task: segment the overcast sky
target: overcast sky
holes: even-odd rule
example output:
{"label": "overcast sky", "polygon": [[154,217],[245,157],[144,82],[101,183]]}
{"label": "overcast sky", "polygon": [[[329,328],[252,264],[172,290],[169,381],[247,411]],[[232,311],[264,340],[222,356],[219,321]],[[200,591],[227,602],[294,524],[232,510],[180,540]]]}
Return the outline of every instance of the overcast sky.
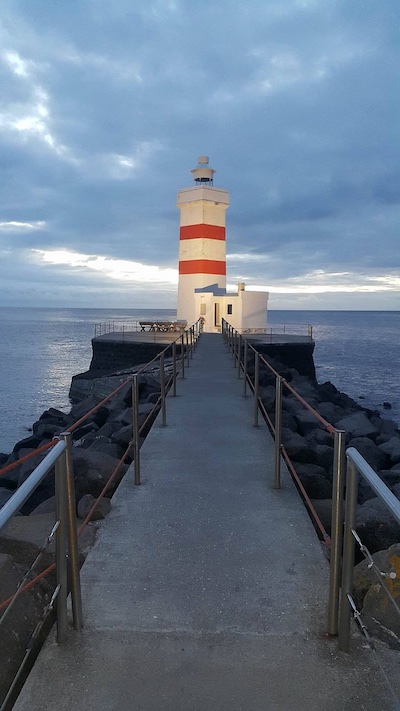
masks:
{"label": "overcast sky", "polygon": [[227,214],[228,282],[270,289],[270,308],[351,309],[400,309],[400,258],[399,239],[400,163],[399,0],[127,0],[2,0],[0,27],[0,156],[1,174],[0,235],[0,305],[175,308],[179,225],[176,192],[192,183],[190,171],[203,153],[216,171],[214,185],[230,190],[231,206]]}

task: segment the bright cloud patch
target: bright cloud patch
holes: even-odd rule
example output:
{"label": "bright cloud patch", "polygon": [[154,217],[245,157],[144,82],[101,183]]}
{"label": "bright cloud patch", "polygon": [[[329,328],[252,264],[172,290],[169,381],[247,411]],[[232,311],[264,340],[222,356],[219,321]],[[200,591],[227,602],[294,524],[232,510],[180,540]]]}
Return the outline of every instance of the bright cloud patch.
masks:
{"label": "bright cloud patch", "polygon": [[103,273],[105,277],[121,281],[128,281],[155,284],[177,284],[178,280],[178,273],[176,269],[166,268],[134,262],[127,260],[113,259],[101,256],[82,254],[65,250],[43,251],[45,250],[32,250],[39,255],[41,260],[46,263],[56,265],[62,265],[73,268],[83,268],[97,272]]}
{"label": "bright cloud patch", "polygon": [[13,221],[6,222],[0,222],[0,231],[11,232],[16,232],[37,230],[41,230],[45,228],[47,223],[43,221],[25,222]]}

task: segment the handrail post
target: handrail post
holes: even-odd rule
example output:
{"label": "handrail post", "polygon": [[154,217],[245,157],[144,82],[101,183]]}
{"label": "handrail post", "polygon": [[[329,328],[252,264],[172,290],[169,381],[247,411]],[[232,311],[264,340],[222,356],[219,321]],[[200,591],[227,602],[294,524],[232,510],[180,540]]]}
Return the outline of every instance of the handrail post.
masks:
{"label": "handrail post", "polygon": [[274,469],[275,474],[274,479],[274,489],[281,489],[281,444],[282,434],[281,436],[282,429],[281,425],[282,421],[282,385],[283,379],[279,374],[276,377],[275,412],[275,450],[274,452],[275,456],[274,460],[275,464]]}
{"label": "handrail post", "polygon": [[163,426],[166,426],[166,396],[165,389],[166,391],[165,384],[165,368],[164,351],[160,356],[160,375],[161,397],[162,423]]}
{"label": "handrail post", "polygon": [[343,541],[343,556],[340,607],[339,624],[339,651],[349,652],[351,612],[348,596],[352,594],[353,586],[354,553],[355,549],[355,542],[352,531],[355,525],[355,520],[358,488],[357,469],[353,462],[347,460],[346,492],[345,509],[345,521]]}
{"label": "handrail post", "polygon": [[185,359],[184,340],[184,334],[182,334],[180,339],[181,343],[180,342],[181,348],[181,374],[182,380],[185,376]]}
{"label": "handrail post", "polygon": [[238,376],[239,380],[241,376],[241,347],[242,337],[240,333],[238,333]]}
{"label": "handrail post", "polygon": [[190,357],[189,338],[189,333],[187,329],[185,333],[186,337],[186,353],[187,367],[190,367]]}
{"label": "handrail post", "polygon": [[256,351],[254,351],[255,355],[254,356],[254,426],[258,426],[258,421],[259,409],[258,405],[259,393],[259,353]]}
{"label": "handrail post", "polygon": [[69,432],[64,432],[60,434],[60,439],[66,442],[65,459],[66,475],[67,511],[68,543],[68,549],[71,583],[71,593],[74,629],[80,631],[83,627],[83,620],[82,601],[80,579],[79,557],[76,521],[76,501],[72,454],[72,434]]}
{"label": "handrail post", "polygon": [[336,429],[334,435],[333,485],[332,494],[331,535],[330,562],[329,594],[328,609],[328,635],[335,636],[338,632],[339,602],[340,578],[340,570],[341,562],[343,533],[342,529],[343,523],[343,501],[345,466],[345,431]]}
{"label": "handrail post", "polygon": [[244,346],[243,365],[244,379],[243,396],[246,397],[247,391],[247,364],[248,348],[248,344],[246,339],[244,339]]}
{"label": "handrail post", "polygon": [[134,485],[140,485],[140,465],[139,442],[139,398],[138,377],[136,373],[132,377],[132,407],[133,429],[134,466]]}
{"label": "handrail post", "polygon": [[176,352],[176,341],[174,341],[172,345],[173,357],[173,395],[175,398],[177,393],[176,382],[177,373]]}
{"label": "handrail post", "polygon": [[194,326],[192,325],[190,329],[190,355],[191,359],[193,358],[194,344]]}
{"label": "handrail post", "polygon": [[66,545],[67,541],[67,528],[66,524],[67,516],[67,486],[66,463],[65,450],[55,463],[55,487],[56,519],[59,523],[56,533],[56,575],[58,591],[56,603],[57,635],[57,641],[59,645],[66,641],[68,628],[67,613],[68,579],[68,570]]}

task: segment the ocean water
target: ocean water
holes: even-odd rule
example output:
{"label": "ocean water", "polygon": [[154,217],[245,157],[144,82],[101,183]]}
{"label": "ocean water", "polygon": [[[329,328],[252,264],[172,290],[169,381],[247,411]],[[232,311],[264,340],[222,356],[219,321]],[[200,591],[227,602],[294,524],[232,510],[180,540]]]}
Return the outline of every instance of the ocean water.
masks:
{"label": "ocean water", "polygon": [[[10,452],[16,442],[29,434],[29,429],[44,410],[51,406],[68,411],[70,406],[68,395],[72,375],[88,370],[92,354],[91,341],[94,334],[94,325],[100,323],[131,324],[137,320],[165,319],[174,318],[176,314],[174,310],[94,309],[55,309],[2,307],[0,311],[0,452]],[[399,356],[400,312],[304,311],[268,311],[268,324],[311,324],[316,345],[314,357],[319,383],[329,380],[364,406],[380,410],[383,415],[400,422],[400,403]],[[383,401],[392,403],[392,410],[383,410]]]}

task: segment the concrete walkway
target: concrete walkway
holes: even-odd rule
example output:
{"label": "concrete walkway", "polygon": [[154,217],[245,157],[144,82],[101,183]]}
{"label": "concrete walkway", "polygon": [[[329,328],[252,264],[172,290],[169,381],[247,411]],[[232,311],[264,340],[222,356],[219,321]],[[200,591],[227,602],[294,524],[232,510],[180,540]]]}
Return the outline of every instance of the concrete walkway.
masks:
{"label": "concrete walkway", "polygon": [[178,382],[178,396],[167,398],[167,428],[157,420],[141,451],[143,486],[134,488],[130,471],[120,486],[113,501],[114,506],[82,571],[85,629],[82,633],[70,632],[67,644],[59,648],[51,638],[39,657],[14,709],[18,711],[52,711],[89,709],[95,711],[235,711],[348,711],[393,709],[393,705],[369,651],[363,650],[359,637],[352,641],[352,655],[337,654],[337,643],[325,638],[328,566],[308,516],[285,470],[283,490],[273,491],[273,446],[265,426],[252,427],[253,398],[243,398],[243,380],[239,380],[220,335],[203,335],[184,379]]}

